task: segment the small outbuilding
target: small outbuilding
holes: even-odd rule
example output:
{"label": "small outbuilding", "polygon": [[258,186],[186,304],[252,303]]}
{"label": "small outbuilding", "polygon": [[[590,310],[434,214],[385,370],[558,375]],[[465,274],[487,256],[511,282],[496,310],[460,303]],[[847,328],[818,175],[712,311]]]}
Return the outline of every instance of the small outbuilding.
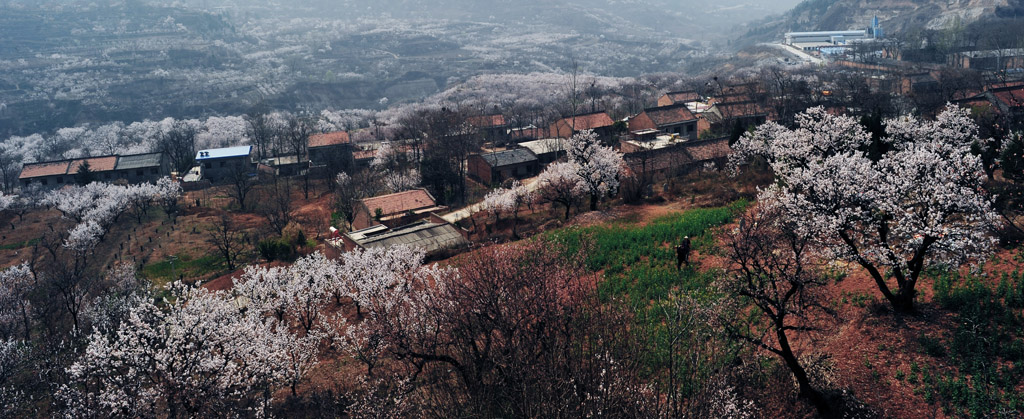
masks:
{"label": "small outbuilding", "polygon": [[344,250],[349,251],[356,249],[385,248],[397,245],[406,245],[421,248],[426,252],[428,258],[442,256],[467,247],[471,244],[464,230],[432,214],[429,219],[393,228],[382,225],[378,225],[344,234],[341,241],[344,246]]}
{"label": "small outbuilding", "polygon": [[501,151],[471,155],[468,160],[469,172],[470,176],[487,185],[496,184],[510,178],[523,178],[535,176],[540,173],[541,165],[537,156],[529,148],[518,148]]}
{"label": "small outbuilding", "polygon": [[407,224],[428,217],[430,213],[445,210],[446,206],[440,206],[426,189],[420,188],[402,192],[363,199],[356,202],[352,228],[362,229],[381,224],[391,227]]}

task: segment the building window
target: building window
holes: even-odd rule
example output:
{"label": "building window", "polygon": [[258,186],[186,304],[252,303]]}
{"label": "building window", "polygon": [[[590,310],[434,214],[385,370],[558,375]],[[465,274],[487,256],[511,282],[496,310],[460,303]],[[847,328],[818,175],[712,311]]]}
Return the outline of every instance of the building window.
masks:
{"label": "building window", "polygon": [[61,177],[57,177],[57,183],[63,183],[63,178]]}
{"label": "building window", "polygon": [[219,161],[219,167],[224,167],[226,166],[226,162],[225,161],[221,161],[220,163]]}
{"label": "building window", "polygon": [[206,162],[205,164],[205,168],[209,169],[212,168],[212,164],[210,162]]}
{"label": "building window", "polygon": [[48,180],[44,178],[44,179],[41,180],[42,185],[46,185],[48,184]]}
{"label": "building window", "polygon": [[151,168],[151,174],[155,175],[158,174],[158,169],[156,168]]}
{"label": "building window", "polygon": [[136,176],[143,176],[144,173],[142,169],[138,169],[137,171],[136,169]]}
{"label": "building window", "polygon": [[112,174],[108,172],[108,173],[105,174],[105,178],[107,179],[111,179],[112,178]]}

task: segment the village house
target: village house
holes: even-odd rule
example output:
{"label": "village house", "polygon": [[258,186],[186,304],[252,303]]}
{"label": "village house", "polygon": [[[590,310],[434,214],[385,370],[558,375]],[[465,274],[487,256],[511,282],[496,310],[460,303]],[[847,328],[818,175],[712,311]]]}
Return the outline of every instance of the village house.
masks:
{"label": "village house", "polygon": [[[161,177],[170,176],[170,164],[164,152],[130,155],[115,155],[63,160],[25,164],[19,177],[19,183],[22,188],[27,188],[34,184],[44,189],[58,188],[65,185],[93,181],[135,184],[147,182],[155,182]],[[84,167],[89,169],[83,172]]]}
{"label": "village house", "polygon": [[312,135],[308,140],[307,149],[309,164],[314,170],[323,171],[328,175],[340,172],[352,167],[353,163],[353,147],[348,133],[344,131],[337,131],[328,133]]}
{"label": "village house", "polygon": [[494,115],[486,115],[469,117],[467,121],[480,135],[485,142],[489,142],[495,144],[504,144],[508,138],[508,125],[504,116],[499,113]]}
{"label": "village house", "polygon": [[731,151],[728,142],[729,138],[725,137],[703,140],[680,141],[676,138],[666,135],[661,135],[649,140],[623,140],[622,145],[625,161],[630,170],[634,173],[652,181],[685,174],[702,168],[709,163],[718,168],[723,168]]}
{"label": "village house", "polygon": [[537,127],[532,124],[524,127],[514,128],[507,130],[510,141],[519,142],[530,141],[549,137],[547,127]]}
{"label": "village house", "polygon": [[523,178],[535,176],[540,173],[541,165],[536,155],[527,148],[518,148],[508,150],[472,155],[468,157],[468,170],[470,176],[487,185],[498,184],[509,178]]}
{"label": "village house", "polygon": [[381,224],[391,227],[407,224],[427,217],[432,212],[446,210],[445,206],[438,205],[430,193],[425,189],[420,188],[407,191],[358,200],[355,205],[355,212],[352,225],[354,229],[358,230]]}
{"label": "village house", "polygon": [[563,118],[551,124],[548,133],[550,137],[565,138],[569,138],[579,132],[586,130],[593,130],[598,137],[603,142],[610,143],[615,134],[615,123],[605,111],[592,113],[579,115],[572,117]]}
{"label": "village house", "polygon": [[238,146],[235,147],[201,150],[197,154],[195,159],[200,168],[202,178],[214,183],[230,180],[238,176],[249,176],[255,174],[256,165],[253,160],[253,146]]}
{"label": "village house", "polygon": [[536,155],[539,162],[543,167],[566,156],[567,139],[557,138],[545,138],[536,140],[524,142],[519,144],[520,147],[528,149]]}
{"label": "village house", "polygon": [[1014,83],[1000,83],[986,86],[983,92],[953,102],[963,106],[968,106],[974,108],[978,108],[985,107],[998,114],[1013,121],[1024,121],[1024,82],[1018,82]]}
{"label": "village house", "polygon": [[710,128],[706,120],[698,119],[690,110],[686,103],[671,105],[645,109],[642,113],[630,119],[629,128],[631,132],[650,130],[657,130],[668,134],[691,139],[696,139],[700,131]]}
{"label": "village house", "polygon": [[750,100],[742,100],[744,101],[728,102],[726,101],[714,103],[707,111],[701,114],[707,121],[710,128],[713,132],[718,132],[722,133],[727,132],[737,126],[745,129],[752,126],[757,126],[767,121],[769,116],[769,112],[765,107],[754,101]]}
{"label": "village house", "polygon": [[687,91],[670,92],[666,93],[659,98],[657,102],[658,107],[668,106],[678,104],[683,104],[691,102],[696,102],[703,101],[703,98],[696,92],[691,90]]}
{"label": "village house", "polygon": [[431,213],[428,218],[414,223],[393,228],[383,225],[377,225],[341,235],[341,243],[345,251],[351,251],[357,249],[386,248],[398,245],[406,245],[421,248],[426,252],[427,258],[432,258],[447,255],[451,252],[460,250],[469,246],[468,232]]}

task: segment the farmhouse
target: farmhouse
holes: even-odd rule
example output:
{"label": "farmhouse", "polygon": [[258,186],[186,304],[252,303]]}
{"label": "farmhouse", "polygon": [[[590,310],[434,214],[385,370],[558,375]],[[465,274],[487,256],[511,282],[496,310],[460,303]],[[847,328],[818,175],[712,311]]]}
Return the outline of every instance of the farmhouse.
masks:
{"label": "farmhouse", "polygon": [[658,99],[657,104],[659,107],[685,103],[702,101],[704,99],[696,92],[691,90],[687,91],[669,92],[665,94]]}
{"label": "farmhouse", "polygon": [[443,211],[447,207],[438,205],[435,200],[427,190],[421,188],[392,194],[363,199],[356,202],[352,228],[363,229],[380,224],[392,227],[405,224],[425,218],[432,212]]}
{"label": "farmhouse", "polygon": [[499,113],[494,115],[486,115],[469,117],[467,121],[482,137],[485,142],[502,143],[509,137],[508,130],[508,125],[504,116]]}
{"label": "farmhouse", "polygon": [[757,126],[767,121],[769,114],[768,110],[757,102],[750,100],[743,100],[739,101],[730,101],[716,102],[712,107],[702,114],[709,123],[710,128],[717,131],[725,130],[737,125],[745,129],[750,126]]}
{"label": "farmhouse", "polygon": [[629,121],[629,131],[656,130],[686,138],[696,139],[699,131],[710,128],[709,126],[699,127],[700,120],[690,110],[686,103],[649,108]]}
{"label": "farmhouse", "polygon": [[320,170],[324,170],[334,173],[345,169],[351,167],[353,156],[353,147],[348,133],[344,131],[337,131],[328,133],[313,135],[309,137],[307,147],[310,166],[315,169]]}
{"label": "farmhouse", "polygon": [[202,178],[215,183],[228,180],[241,175],[247,176],[255,173],[255,166],[252,155],[253,146],[238,146],[236,147],[202,150],[198,152],[195,160],[200,167]]}
{"label": "farmhouse", "polygon": [[538,157],[537,158],[541,165],[546,165],[566,156],[566,146],[567,140],[558,138],[545,138],[521,143],[518,145],[529,150]]}
{"label": "farmhouse", "polygon": [[671,136],[662,135],[650,140],[631,140],[622,142],[622,148],[625,154],[624,159],[632,172],[652,180],[659,180],[672,176],[680,175],[700,169],[710,163],[720,168],[724,165],[731,151],[727,137],[704,140],[679,141]]}
{"label": "farmhouse", "polygon": [[531,177],[539,174],[541,167],[537,156],[528,147],[472,155],[468,159],[469,175],[486,184],[496,184],[510,178],[518,178]]}
{"label": "farmhouse", "polygon": [[149,153],[147,154],[127,155],[123,156],[115,155],[63,160],[25,164],[19,177],[19,183],[22,189],[34,184],[44,189],[58,188],[67,184],[83,183],[94,181],[113,183],[122,182],[133,184],[156,181],[161,177],[170,175],[170,165],[164,153]]}
{"label": "farmhouse", "polygon": [[568,138],[581,131],[588,130],[593,130],[603,142],[609,142],[613,136],[615,129],[613,120],[605,111],[574,116],[561,119],[551,124],[548,133],[550,137]]}

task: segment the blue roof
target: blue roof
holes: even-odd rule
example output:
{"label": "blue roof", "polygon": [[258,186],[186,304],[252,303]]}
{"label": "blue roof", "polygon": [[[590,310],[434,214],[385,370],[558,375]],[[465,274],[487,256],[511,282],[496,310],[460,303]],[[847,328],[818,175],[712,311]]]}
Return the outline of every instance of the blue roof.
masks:
{"label": "blue roof", "polygon": [[234,147],[202,150],[197,153],[196,160],[201,160],[222,158],[226,158],[247,156],[251,154],[252,146],[238,146]]}

